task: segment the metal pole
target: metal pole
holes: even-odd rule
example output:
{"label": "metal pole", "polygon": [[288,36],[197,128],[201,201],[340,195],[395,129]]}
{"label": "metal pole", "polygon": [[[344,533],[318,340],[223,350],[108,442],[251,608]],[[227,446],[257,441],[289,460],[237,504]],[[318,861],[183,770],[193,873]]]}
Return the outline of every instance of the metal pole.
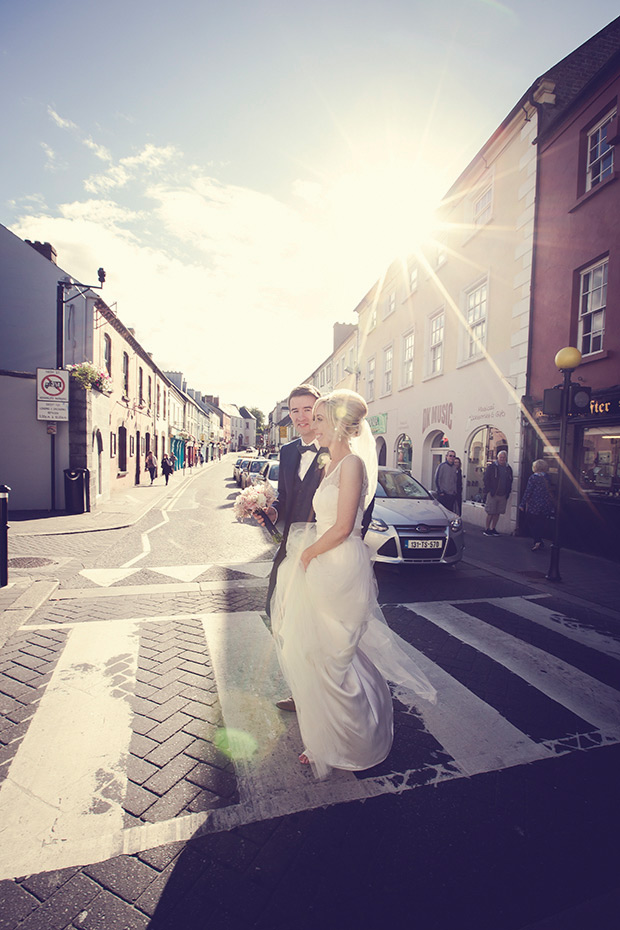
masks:
{"label": "metal pole", "polygon": [[0,485],[0,587],[8,586],[8,496],[11,488],[5,485]]}
{"label": "metal pole", "polygon": [[50,435],[51,445],[50,447],[51,453],[51,511],[56,511],[56,453],[55,444],[56,436],[52,434]]}
{"label": "metal pole", "polygon": [[561,544],[561,527],[560,527],[562,512],[564,475],[566,455],[567,437],[568,411],[570,388],[572,369],[563,370],[564,381],[562,390],[561,405],[559,451],[559,467],[554,535],[551,548],[549,569],[546,578],[551,581],[558,582],[562,580],[559,570],[559,563]]}
{"label": "metal pole", "polygon": [[57,313],[56,348],[56,364],[58,369],[64,368],[64,282],[57,282],[57,294],[56,309]]}

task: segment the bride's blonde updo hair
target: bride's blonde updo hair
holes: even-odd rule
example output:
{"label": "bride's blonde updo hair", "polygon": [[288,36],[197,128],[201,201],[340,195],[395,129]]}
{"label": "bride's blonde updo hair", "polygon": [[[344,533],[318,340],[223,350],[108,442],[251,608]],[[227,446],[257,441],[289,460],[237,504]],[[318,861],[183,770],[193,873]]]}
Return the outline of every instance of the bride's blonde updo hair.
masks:
{"label": "bride's blonde updo hair", "polygon": [[352,390],[340,389],[319,398],[314,405],[314,413],[319,406],[323,406],[326,419],[335,431],[341,438],[352,439],[360,435],[362,423],[368,412],[368,407],[363,397]]}

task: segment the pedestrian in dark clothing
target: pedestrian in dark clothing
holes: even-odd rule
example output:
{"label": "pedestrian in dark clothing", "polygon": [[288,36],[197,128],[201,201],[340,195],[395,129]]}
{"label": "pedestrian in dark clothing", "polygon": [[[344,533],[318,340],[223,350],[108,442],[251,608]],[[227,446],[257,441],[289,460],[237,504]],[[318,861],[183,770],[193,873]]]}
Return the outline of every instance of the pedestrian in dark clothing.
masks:
{"label": "pedestrian in dark clothing", "polygon": [[486,525],[483,535],[488,536],[500,536],[495,528],[501,514],[505,513],[508,499],[512,488],[513,474],[511,466],[507,464],[507,453],[504,449],[497,454],[497,460],[488,464],[484,474],[484,491],[486,495],[485,510],[487,514]]}
{"label": "pedestrian in dark clothing", "polygon": [[460,458],[455,457],[454,461],[457,472],[457,489],[454,512],[460,516],[462,512],[462,501],[463,485],[462,466]]}
{"label": "pedestrian in dark clothing", "polygon": [[437,500],[450,511],[455,512],[458,482],[457,470],[455,466],[455,452],[452,450],[448,450],[445,461],[439,465],[435,474],[435,482],[437,494]]}
{"label": "pedestrian in dark clothing", "polygon": [[172,463],[167,454],[164,454],[161,465],[163,476],[164,474],[166,486],[168,484],[170,475],[173,473],[174,469],[173,463]]}
{"label": "pedestrian in dark clothing", "polygon": [[528,527],[533,540],[532,551],[538,551],[545,548],[542,536],[548,520],[554,513],[555,509],[547,474],[548,466],[544,459],[535,460],[532,466],[533,474],[529,477],[527,485],[520,504],[519,509],[526,513]]}
{"label": "pedestrian in dark clothing", "polygon": [[145,470],[149,471],[152,485],[156,474],[156,462],[152,452],[150,451],[146,454],[145,465]]}

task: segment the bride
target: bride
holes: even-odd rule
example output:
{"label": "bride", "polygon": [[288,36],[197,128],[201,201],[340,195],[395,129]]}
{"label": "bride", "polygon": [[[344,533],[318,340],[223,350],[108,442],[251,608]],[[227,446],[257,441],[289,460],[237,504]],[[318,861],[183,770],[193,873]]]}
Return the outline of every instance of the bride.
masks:
{"label": "bride", "polygon": [[391,694],[386,679],[391,680],[431,701],[436,701],[435,690],[415,663],[400,648],[377,603],[377,589],[368,549],[361,537],[362,516],[376,489],[377,463],[374,439],[365,418],[368,409],[363,398],[355,392],[341,390],[317,399],[313,412],[318,443],[329,448],[330,459],[313,501],[317,524],[294,524],[289,533],[286,558],[280,566],[272,607],[272,626],[280,665],[295,701],[304,748],[298,760],[311,765],[316,776],[323,779],[334,768],[360,772],[386,759],[393,741],[393,715]]}

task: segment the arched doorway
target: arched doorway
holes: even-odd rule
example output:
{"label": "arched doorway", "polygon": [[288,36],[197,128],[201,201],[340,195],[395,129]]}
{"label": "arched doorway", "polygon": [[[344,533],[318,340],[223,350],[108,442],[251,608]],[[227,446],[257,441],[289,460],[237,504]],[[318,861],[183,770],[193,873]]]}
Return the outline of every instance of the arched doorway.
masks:
{"label": "arched doorway", "polygon": [[376,444],[378,463],[381,467],[386,465],[386,446],[385,439],[381,436],[376,438]]}
{"label": "arched doorway", "polygon": [[465,500],[480,503],[484,502],[483,482],[485,469],[488,463],[495,460],[499,451],[504,450],[508,453],[508,444],[505,434],[494,426],[486,425],[477,429],[471,436],[467,450],[466,472],[465,476],[466,484]]}
{"label": "arched doorway", "polygon": [[445,459],[445,453],[450,446],[449,438],[440,430],[433,430],[424,438],[422,469],[421,481],[430,491],[434,486],[435,473],[439,465]]}
{"label": "arched doorway", "polygon": [[403,469],[405,471],[411,471],[412,463],[412,442],[410,437],[405,434],[401,434],[397,439],[395,445],[395,461],[396,467]]}

